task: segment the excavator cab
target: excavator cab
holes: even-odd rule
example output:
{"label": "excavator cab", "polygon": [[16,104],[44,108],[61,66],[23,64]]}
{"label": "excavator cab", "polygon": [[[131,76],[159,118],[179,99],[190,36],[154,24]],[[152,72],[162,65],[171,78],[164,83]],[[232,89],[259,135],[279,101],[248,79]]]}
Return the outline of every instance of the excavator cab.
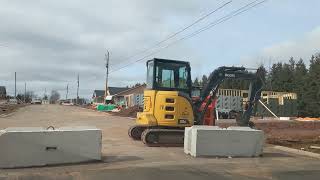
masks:
{"label": "excavator cab", "polygon": [[190,66],[189,62],[161,59],[155,59],[157,58],[147,61],[147,86],[144,92],[144,107],[142,113],[138,113],[136,123],[143,126],[170,127],[183,127],[193,125],[193,112],[191,100],[191,79]]}
{"label": "excavator cab", "polygon": [[194,124],[193,105],[192,107],[191,92],[192,88],[191,83],[191,79],[190,66],[189,62],[163,59],[158,59],[156,58],[151,60],[147,61],[147,86],[144,92],[144,99],[143,112],[137,113],[136,125],[131,127],[128,132],[129,136],[135,139],[141,139],[145,144],[150,145],[160,144],[165,141],[166,143],[175,142],[183,140],[183,136],[184,128]]}
{"label": "excavator cab", "polygon": [[191,83],[190,66],[189,62],[161,59],[155,59],[157,58],[147,61],[147,89],[151,90],[166,91],[176,91],[183,92],[190,96],[191,96],[191,87],[192,89]]}

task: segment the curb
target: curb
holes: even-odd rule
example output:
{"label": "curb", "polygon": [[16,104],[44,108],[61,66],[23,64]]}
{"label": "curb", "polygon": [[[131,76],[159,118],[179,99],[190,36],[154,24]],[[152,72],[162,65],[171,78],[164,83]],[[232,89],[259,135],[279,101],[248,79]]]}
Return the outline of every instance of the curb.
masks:
{"label": "curb", "polygon": [[315,153],[301,150],[296,149],[292,148],[290,148],[282,146],[274,146],[273,148],[283,151],[299,155],[306,156],[314,158],[320,159],[320,154]]}

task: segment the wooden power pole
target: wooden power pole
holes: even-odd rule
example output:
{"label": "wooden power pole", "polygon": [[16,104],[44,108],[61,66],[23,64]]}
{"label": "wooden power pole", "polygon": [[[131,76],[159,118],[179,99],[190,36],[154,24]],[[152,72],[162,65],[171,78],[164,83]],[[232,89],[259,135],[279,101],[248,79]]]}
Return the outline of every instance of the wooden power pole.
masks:
{"label": "wooden power pole", "polygon": [[79,104],[79,75],[78,73],[77,80],[77,93],[76,104]]}
{"label": "wooden power pole", "polygon": [[16,100],[17,100],[16,93],[16,71],[15,73],[15,94],[14,92],[15,96],[14,95],[15,99]]}
{"label": "wooden power pole", "polygon": [[106,100],[107,95],[108,97],[108,82],[109,68],[109,60],[110,54],[108,50],[107,49],[107,54],[105,55],[106,61],[106,75],[105,90],[105,96],[104,103]]}
{"label": "wooden power pole", "polygon": [[25,83],[24,96],[24,103],[26,103],[26,81]]}
{"label": "wooden power pole", "polygon": [[68,98],[68,85],[70,84],[67,84],[66,93],[66,101]]}

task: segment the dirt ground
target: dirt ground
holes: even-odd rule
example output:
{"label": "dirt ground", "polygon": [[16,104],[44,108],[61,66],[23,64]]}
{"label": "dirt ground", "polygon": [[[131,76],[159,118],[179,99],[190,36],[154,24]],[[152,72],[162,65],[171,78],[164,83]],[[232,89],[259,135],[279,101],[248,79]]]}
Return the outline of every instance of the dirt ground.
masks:
{"label": "dirt ground", "polygon": [[4,115],[9,114],[15,111],[20,108],[25,106],[26,105],[18,104],[0,104],[0,115]]}
{"label": "dirt ground", "polygon": [[67,126],[95,126],[101,129],[103,134],[102,143],[102,161],[94,163],[85,163],[69,165],[60,165],[48,167],[40,167],[16,169],[0,169],[0,179],[68,179],[119,179],[123,180],[148,179],[182,179],[186,180],[191,179],[246,179],[283,179],[287,180],[298,179],[319,179],[320,175],[320,162],[318,158],[300,155],[280,150],[271,145],[265,145],[263,156],[255,158],[193,158],[183,152],[183,148],[179,147],[145,147],[141,141],[134,141],[129,138],[127,134],[127,130],[129,126],[134,124],[133,118],[120,117],[79,107],[54,105],[31,105],[18,109],[16,112],[5,117],[0,117],[0,129],[11,127],[47,127],[52,125],[56,127]]}
{"label": "dirt ground", "polygon": [[[313,149],[309,146],[320,146],[320,121],[298,121],[292,120],[288,121],[272,120],[254,120],[256,128],[264,131],[267,139],[266,138],[267,143],[284,146],[307,151],[318,153],[320,153],[320,149]],[[221,120],[223,121],[218,121],[218,125],[222,127],[226,127],[230,126],[235,125],[234,120]]]}
{"label": "dirt ground", "polygon": [[[295,121],[293,120],[289,121],[285,121],[275,120],[272,118],[268,118],[270,119],[264,120],[258,119],[253,121],[255,124],[256,128],[264,131],[266,135],[266,141],[271,144],[284,146],[297,149],[302,150],[308,151],[316,153],[320,153],[320,149],[310,148],[312,146],[320,146],[320,121]],[[113,113],[107,112],[112,115],[119,116],[135,118],[136,116],[136,112],[139,111],[138,107],[132,107],[127,109],[123,109],[122,111]],[[221,120],[217,121],[217,125],[221,127],[228,127],[236,124],[234,120]]]}

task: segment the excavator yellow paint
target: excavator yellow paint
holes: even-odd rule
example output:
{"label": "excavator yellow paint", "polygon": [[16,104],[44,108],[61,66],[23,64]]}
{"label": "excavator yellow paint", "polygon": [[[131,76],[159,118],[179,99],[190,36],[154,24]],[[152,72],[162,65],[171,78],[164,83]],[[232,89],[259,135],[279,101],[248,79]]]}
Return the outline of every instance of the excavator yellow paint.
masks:
{"label": "excavator yellow paint", "polygon": [[144,103],[143,112],[138,113],[137,116],[136,122],[138,125],[151,126],[160,126],[181,127],[192,126],[194,123],[194,119],[192,105],[190,101],[184,97],[179,95],[178,91],[166,91],[148,90],[144,90]]}

